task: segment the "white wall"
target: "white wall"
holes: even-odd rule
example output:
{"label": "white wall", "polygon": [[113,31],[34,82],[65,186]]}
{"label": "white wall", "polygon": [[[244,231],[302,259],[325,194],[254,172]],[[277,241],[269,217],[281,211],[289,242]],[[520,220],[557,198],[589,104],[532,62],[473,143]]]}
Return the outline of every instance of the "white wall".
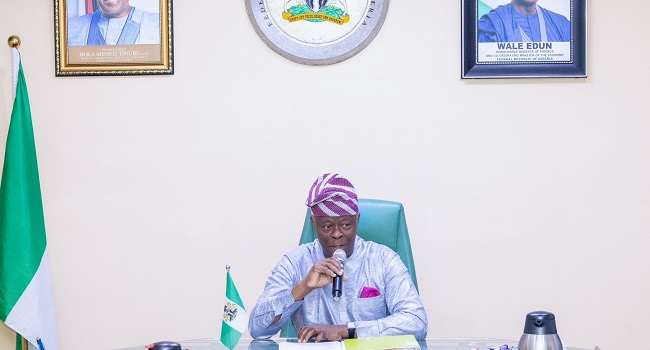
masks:
{"label": "white wall", "polygon": [[[219,336],[225,285],[225,264],[231,264],[233,277],[248,308],[252,308],[268,274],[282,253],[296,246],[305,208],[303,204],[309,185],[321,172],[338,171],[351,179],[361,196],[402,201],[406,208],[422,296],[430,318],[429,337],[486,336],[519,339],[526,313],[541,308],[555,312],[561,338],[572,346],[615,350],[639,347],[649,333],[650,257],[650,145],[649,50],[644,41],[649,1],[629,0],[624,7],[597,0],[589,3],[588,42],[589,79],[461,81],[460,76],[460,1],[391,1],[388,17],[378,37],[358,55],[334,66],[316,67],[295,64],[274,53],[257,37],[247,18],[243,1],[178,1],[174,2],[175,76],[124,77],[54,77],[53,1],[0,1],[0,39],[19,34],[34,121],[61,347],[66,350],[119,348],[166,339],[177,340]],[[11,108],[10,49],[6,46],[0,55],[0,129],[2,154]],[[304,93],[307,87],[326,92],[324,99]]]}

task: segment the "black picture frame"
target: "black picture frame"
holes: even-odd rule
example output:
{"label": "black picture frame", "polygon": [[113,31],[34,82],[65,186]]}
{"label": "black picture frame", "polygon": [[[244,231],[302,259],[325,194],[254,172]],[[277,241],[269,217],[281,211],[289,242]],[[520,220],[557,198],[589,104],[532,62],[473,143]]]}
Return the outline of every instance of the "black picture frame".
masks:
{"label": "black picture frame", "polygon": [[[104,45],[100,46],[88,44],[71,44],[69,36],[69,16],[81,18],[81,16],[73,13],[69,13],[69,3],[76,3],[80,0],[54,0],[55,63],[55,77],[76,76],[106,76],[129,75],[174,75],[173,58],[173,25],[172,0],[144,0],[153,4],[157,3],[158,13],[158,40],[154,42],[131,44]],[[83,14],[91,17],[90,9]],[[93,1],[96,11],[98,8],[97,1]]]}
{"label": "black picture frame", "polygon": [[[461,54],[462,58],[461,79],[500,78],[587,78],[586,23],[586,0],[566,0],[570,5],[571,15],[569,19],[571,27],[571,38],[569,42],[569,47],[563,55],[556,55],[564,57],[557,61],[548,54],[542,54],[546,57],[527,57],[533,55],[528,52],[553,52],[553,50],[527,50],[527,45],[532,43],[522,43],[523,49],[517,49],[521,46],[507,47],[501,51],[493,51],[495,43],[479,43],[478,36],[478,22],[479,0],[461,0],[462,32]],[[527,56],[512,58],[496,58],[497,55],[510,56]],[[548,59],[554,61],[535,61],[538,59]],[[482,52],[488,52],[489,47],[491,56]],[[504,6],[509,0],[503,0]],[[522,61],[510,61],[516,59]]]}

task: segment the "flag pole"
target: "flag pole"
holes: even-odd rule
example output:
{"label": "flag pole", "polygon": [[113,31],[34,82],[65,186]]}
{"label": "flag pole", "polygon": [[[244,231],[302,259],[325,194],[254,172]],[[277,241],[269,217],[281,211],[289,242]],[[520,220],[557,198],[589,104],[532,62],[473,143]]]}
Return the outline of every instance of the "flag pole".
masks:
{"label": "flag pole", "polygon": [[12,63],[12,91],[13,95],[12,96],[15,100],[16,96],[16,92],[18,76],[19,65],[20,59],[18,49],[22,43],[20,37],[13,35],[8,38],[8,44],[11,49]]}
{"label": "flag pole", "polygon": [[[19,36],[15,35],[11,35],[8,39],[7,43],[12,50],[12,72],[18,71],[18,65],[16,60],[15,53],[21,45],[21,40]],[[17,74],[12,74],[12,87],[13,97],[15,100],[17,81]],[[20,343],[22,350],[28,350],[28,344],[27,340],[19,334],[16,335],[20,337]]]}
{"label": "flag pole", "polygon": [[[36,332],[36,342],[43,336],[53,350],[57,349],[56,331],[53,312],[42,311],[52,309],[48,304],[52,304],[49,276],[49,266],[46,259],[47,255],[42,204],[33,137],[31,114],[25,81],[22,69],[19,48],[21,44],[20,37],[13,35],[8,38],[8,44],[11,49],[13,106],[8,133],[4,167],[2,173],[2,186],[0,190],[0,220],[3,224],[0,230],[2,237],[1,254],[12,254],[9,246],[24,247],[33,254],[26,254],[20,266],[24,269],[7,269],[7,266],[1,266],[1,286],[3,293],[12,290],[8,285],[17,285],[29,281],[22,293],[14,294],[20,296],[18,300],[10,299],[16,303],[9,303],[7,298],[0,298],[3,310],[10,310],[8,315],[3,312],[3,322],[11,324],[16,336],[15,349],[26,350],[30,347],[28,339]],[[29,319],[25,316],[34,310],[39,314]],[[29,192],[31,196],[21,196]],[[16,213],[24,214],[17,218]],[[9,201],[12,207],[7,209]],[[32,273],[31,278],[26,272]],[[23,155],[16,158],[16,154]],[[25,221],[31,224],[24,225]]]}

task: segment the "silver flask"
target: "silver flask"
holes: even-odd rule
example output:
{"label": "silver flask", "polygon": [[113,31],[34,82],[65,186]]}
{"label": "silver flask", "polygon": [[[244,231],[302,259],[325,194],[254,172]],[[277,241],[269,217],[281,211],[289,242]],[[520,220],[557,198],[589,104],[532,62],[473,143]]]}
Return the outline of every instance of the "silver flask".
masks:
{"label": "silver flask", "polygon": [[562,344],[557,332],[554,313],[542,311],[536,311],[527,314],[525,323],[524,332],[519,340],[518,347],[519,350],[563,350]]}

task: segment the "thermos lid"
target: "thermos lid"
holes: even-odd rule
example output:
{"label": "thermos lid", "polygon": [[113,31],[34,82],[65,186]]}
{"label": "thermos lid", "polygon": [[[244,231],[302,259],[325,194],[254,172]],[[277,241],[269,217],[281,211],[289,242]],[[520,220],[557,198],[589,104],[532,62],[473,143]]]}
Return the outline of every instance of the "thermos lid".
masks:
{"label": "thermos lid", "polygon": [[525,323],[524,332],[526,334],[546,335],[547,334],[557,334],[557,332],[554,314],[549,312],[543,311],[535,311],[527,314]]}

